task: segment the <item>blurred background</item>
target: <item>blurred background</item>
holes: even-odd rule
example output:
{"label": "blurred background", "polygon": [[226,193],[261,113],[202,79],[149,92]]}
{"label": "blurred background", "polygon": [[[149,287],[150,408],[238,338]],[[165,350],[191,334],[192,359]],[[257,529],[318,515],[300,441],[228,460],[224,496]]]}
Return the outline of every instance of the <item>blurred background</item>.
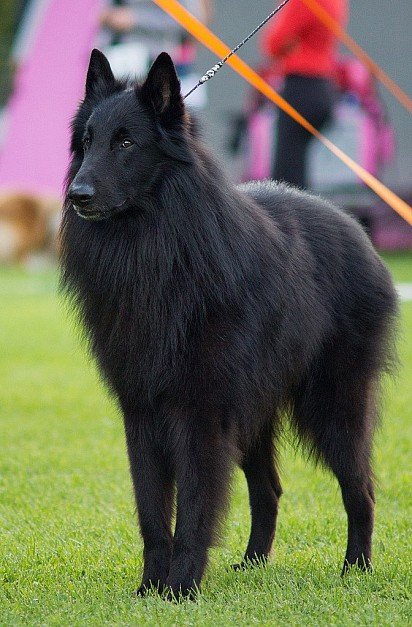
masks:
{"label": "blurred background", "polygon": [[[388,3],[365,0],[358,2],[351,0],[347,31],[380,66],[410,95],[412,90],[412,72],[406,60],[410,54],[410,26],[412,22],[412,3],[408,0],[399,0],[395,3]],[[406,193],[412,193],[412,145],[411,116],[385,88],[378,84],[379,93],[385,104],[389,120],[394,126],[396,138],[396,159],[385,171],[383,177],[388,185]],[[231,46],[238,42],[267,14],[272,10],[275,3],[270,0],[261,0],[251,8],[251,3],[246,0],[215,0],[215,16],[213,22],[213,31]],[[228,67],[220,76],[208,84],[209,92],[210,117],[214,125],[223,122],[226,113],[241,109],[248,86]],[[240,56],[254,67],[258,67],[262,60],[255,37],[242,50]],[[202,48],[199,53],[199,64],[201,68],[209,67],[214,61],[214,57]],[[219,145],[219,139],[222,135],[222,125],[213,140]],[[342,46],[342,53],[351,54]]]}
{"label": "blurred background", "polygon": [[[106,53],[116,73],[143,75],[154,56],[164,48],[171,53],[177,65],[185,93],[216,61],[216,57],[192,40],[150,0],[2,0],[0,7],[0,263],[36,264],[38,259],[49,260],[55,256],[55,238],[58,227],[63,183],[68,160],[69,124],[82,93],[90,49],[95,45]],[[319,127],[332,141],[409,203],[412,199],[412,140],[410,112],[384,87],[375,80],[364,65],[339,44],[339,75],[336,81],[336,97],[327,124]],[[278,142],[278,113],[273,105],[260,98],[230,67],[224,67],[218,76],[195,92],[190,105],[201,122],[206,141],[236,181],[271,176]],[[412,229],[345,166],[316,141],[311,141],[306,158],[308,182],[304,186],[329,197],[359,218],[377,247],[383,250],[407,250],[412,248]],[[342,19],[342,26],[406,93],[412,92],[412,77],[408,63],[412,6],[410,0],[399,0],[394,4],[365,0],[347,3],[348,17]],[[183,4],[232,47],[252,30],[276,5],[270,0],[252,4],[246,0],[184,0]],[[267,55],[262,43],[266,30],[253,38],[242,50],[240,56],[282,92],[284,81],[278,60]],[[320,0],[325,7],[346,4],[346,0]],[[297,11],[305,7],[296,0]]]}

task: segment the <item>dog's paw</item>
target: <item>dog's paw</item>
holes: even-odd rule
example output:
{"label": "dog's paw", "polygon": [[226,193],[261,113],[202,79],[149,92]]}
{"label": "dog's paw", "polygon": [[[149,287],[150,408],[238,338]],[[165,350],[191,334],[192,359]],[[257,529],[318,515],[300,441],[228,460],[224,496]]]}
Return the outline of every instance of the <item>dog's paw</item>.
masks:
{"label": "dog's paw", "polygon": [[149,580],[141,583],[140,587],[137,589],[135,593],[137,597],[143,597],[147,595],[152,592],[159,593],[161,596],[164,592],[166,587],[165,584],[159,581],[155,582],[151,580]]}
{"label": "dog's paw", "polygon": [[185,600],[195,601],[200,591],[199,587],[193,582],[186,584],[177,584],[169,583],[167,586],[167,590],[164,596],[165,600],[170,602],[179,603]]}
{"label": "dog's paw", "polygon": [[236,563],[230,565],[230,569],[234,570],[235,571],[242,571],[246,569],[247,568],[247,564],[243,561],[242,562]]}
{"label": "dog's paw", "polygon": [[369,558],[365,558],[363,554],[361,557],[354,560],[350,560],[345,559],[341,573],[341,576],[343,576],[353,569],[360,570],[366,572],[372,572],[373,568],[372,564]]}
{"label": "dog's paw", "polygon": [[234,563],[229,567],[235,571],[243,571],[252,568],[266,566],[268,562],[268,556],[256,556],[252,558],[247,558],[238,563]]}

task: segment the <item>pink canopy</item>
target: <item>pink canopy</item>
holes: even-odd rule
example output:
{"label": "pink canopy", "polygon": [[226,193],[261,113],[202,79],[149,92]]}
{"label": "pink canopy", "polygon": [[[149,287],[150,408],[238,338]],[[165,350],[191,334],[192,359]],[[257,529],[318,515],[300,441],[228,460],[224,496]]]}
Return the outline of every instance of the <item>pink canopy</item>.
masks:
{"label": "pink canopy", "polygon": [[84,89],[85,74],[91,49],[95,41],[98,28],[98,17],[103,0],[47,0],[44,6],[33,36],[30,52],[19,67],[15,82],[14,91],[7,108],[6,123],[6,132],[0,155],[0,190],[16,190],[25,192],[60,196],[69,157],[69,131],[70,123]]}

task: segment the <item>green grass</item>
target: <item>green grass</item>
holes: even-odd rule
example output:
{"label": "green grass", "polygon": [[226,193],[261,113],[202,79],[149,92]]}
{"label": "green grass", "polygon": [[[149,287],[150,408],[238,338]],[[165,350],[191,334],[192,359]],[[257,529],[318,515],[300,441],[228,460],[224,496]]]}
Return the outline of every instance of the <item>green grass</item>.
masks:
{"label": "green grass", "polygon": [[394,277],[397,282],[412,282],[412,250],[407,252],[387,252],[382,255],[384,260],[390,267]]}
{"label": "green grass", "polygon": [[[275,552],[268,568],[234,573],[226,567],[240,557],[247,541],[249,522],[246,488],[240,472],[235,476],[230,510],[221,547],[213,549],[202,593],[197,603],[169,604],[153,596],[142,601],[132,597],[141,573],[141,544],[137,530],[120,416],[105,393],[55,293],[56,279],[54,271],[32,276],[18,269],[0,271],[0,415],[0,625],[7,625],[315,625],[411,625],[412,558],[410,524],[412,517],[411,489],[412,339],[412,303],[403,304],[400,342],[401,368],[395,383],[386,383],[383,425],[376,439],[377,509],[373,574],[352,573],[342,580],[339,575],[346,539],[346,522],[336,482],[319,469],[314,469],[285,442],[282,447],[281,472],[285,494],[282,498]],[[411,256],[389,259],[397,280],[412,281]]]}

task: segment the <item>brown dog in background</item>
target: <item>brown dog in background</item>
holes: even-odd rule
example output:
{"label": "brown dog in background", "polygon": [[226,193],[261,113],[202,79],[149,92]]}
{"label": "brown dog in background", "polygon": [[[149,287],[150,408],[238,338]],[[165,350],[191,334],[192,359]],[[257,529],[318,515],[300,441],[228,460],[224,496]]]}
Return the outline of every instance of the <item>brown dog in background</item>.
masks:
{"label": "brown dog in background", "polygon": [[57,251],[57,233],[59,225],[61,203],[57,198],[43,197],[20,193],[0,194],[0,264],[20,263],[24,264],[29,263],[34,256],[40,254],[46,257],[54,257]]}

